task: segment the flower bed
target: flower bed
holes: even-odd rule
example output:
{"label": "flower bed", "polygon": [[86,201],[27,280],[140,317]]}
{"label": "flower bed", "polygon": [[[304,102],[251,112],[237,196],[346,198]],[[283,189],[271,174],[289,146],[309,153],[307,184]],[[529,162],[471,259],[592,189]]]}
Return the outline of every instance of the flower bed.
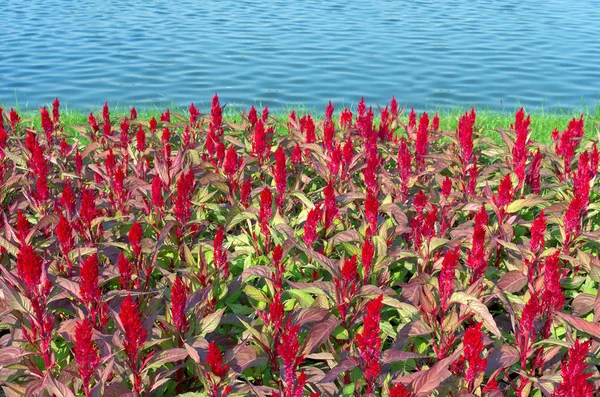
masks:
{"label": "flower bed", "polygon": [[[173,395],[197,391],[199,395],[318,396],[537,395],[592,396],[600,384],[597,368],[600,336],[600,264],[597,253],[600,234],[596,180],[600,155],[594,142],[583,142],[583,116],[552,132],[552,148],[529,140],[529,119],[521,108],[510,130],[499,132],[503,145],[480,134],[474,109],[461,116],[457,131],[440,131],[438,116],[403,114],[394,100],[377,115],[361,101],[355,114],[346,108],[335,117],[331,103],[322,121],[292,113],[284,123],[252,108],[238,124],[226,121],[216,94],[209,114],[203,115],[193,104],[186,115],[163,113],[159,119],[139,120],[133,108],[129,117],[111,117],[108,106],[82,126],[68,126],[79,133],[76,138],[64,132],[58,99],[51,110],[41,109],[41,130],[11,110],[0,124],[0,156],[2,219],[1,249],[2,327],[0,377],[6,395],[29,395],[43,390],[51,395]],[[275,133],[276,123],[289,132],[283,136]]]}

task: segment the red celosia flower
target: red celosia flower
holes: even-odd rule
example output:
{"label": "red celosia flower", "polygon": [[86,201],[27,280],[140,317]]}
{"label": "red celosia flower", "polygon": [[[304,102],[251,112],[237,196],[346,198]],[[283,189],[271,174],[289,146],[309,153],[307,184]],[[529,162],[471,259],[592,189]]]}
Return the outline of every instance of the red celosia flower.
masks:
{"label": "red celosia flower", "polygon": [[390,391],[389,397],[412,397],[412,394],[406,389],[402,383],[397,383]]}
{"label": "red celosia flower", "polygon": [[106,101],[103,107],[102,115],[104,123],[106,123],[110,124],[110,113],[108,103]]}
{"label": "red celosia flower", "polygon": [[96,136],[95,135],[99,130],[100,129],[97,121],[92,112],[91,111],[88,117],[88,123],[90,126],[92,130],[92,137]]}
{"label": "red celosia flower", "polygon": [[78,148],[76,148],[76,153],[74,157],[76,172],[78,176],[80,176],[82,171],[83,166],[83,162],[82,157],[79,152]]}
{"label": "red celosia flower", "polygon": [[25,282],[27,289],[30,294],[33,294],[39,285],[41,280],[43,263],[41,258],[36,254],[31,245],[22,245],[17,256],[17,272],[21,280]]}
{"label": "red celosia flower", "polygon": [[269,306],[269,312],[266,320],[273,328],[274,332],[278,332],[281,328],[283,322],[284,316],[284,310],[283,303],[281,298],[282,292],[281,290],[277,290],[274,296],[272,301]]}
{"label": "red celosia flower", "polygon": [[141,251],[141,240],[143,236],[143,232],[141,224],[139,222],[135,222],[131,227],[128,234],[129,241],[132,247],[132,249],[136,257],[140,255]]}
{"label": "red celosia flower", "polygon": [[158,125],[157,120],[156,121],[155,117],[152,117],[149,123],[150,132],[155,133]]}
{"label": "red celosia flower", "polygon": [[192,102],[189,108],[189,112],[190,114],[189,118],[189,122],[192,126],[195,125],[196,122],[199,115],[200,115],[200,111],[196,108],[193,102]]}
{"label": "red celosia flower", "polygon": [[565,247],[567,247],[570,241],[578,236],[580,232],[581,228],[581,216],[582,212],[585,208],[585,203],[586,199],[579,195],[575,191],[575,195],[569,204],[565,213],[563,221],[565,230]]}
{"label": "red celosia flower", "polygon": [[471,389],[473,381],[481,374],[483,374],[486,368],[487,358],[482,358],[483,351],[484,347],[483,342],[483,333],[481,329],[483,323],[478,323],[467,328],[464,337],[464,351],[463,356],[468,365],[468,366],[465,376],[469,389]]}
{"label": "red celosia flower", "polygon": [[83,303],[89,308],[100,301],[101,294],[101,290],[98,284],[98,274],[99,270],[98,265],[98,260],[96,255],[92,255],[85,260],[81,266],[80,293]]}
{"label": "red celosia flower", "polygon": [[171,117],[170,119],[171,114],[169,109],[167,109],[165,113],[162,113],[160,117],[160,121],[170,123],[171,121]]}
{"label": "red celosia flower", "polygon": [[531,238],[529,246],[530,250],[535,254],[539,253],[544,250],[545,240],[544,235],[546,231],[546,223],[544,215],[544,211],[541,211],[532,223],[531,232]]}
{"label": "red celosia flower", "polygon": [[194,174],[190,169],[187,173],[183,172],[177,180],[177,196],[175,200],[174,212],[177,220],[183,225],[187,223],[191,216],[191,203],[190,201],[193,194],[194,184]]}
{"label": "red celosia flower", "polygon": [[129,129],[130,125],[127,118],[126,116],[120,125],[120,141],[123,147],[127,148],[129,143]]}
{"label": "red celosia flower", "polygon": [[417,117],[413,107],[412,109],[411,107],[411,111],[409,115],[408,124],[407,123],[409,132],[410,131],[414,131],[416,128],[416,119]]}
{"label": "red celosia flower", "polygon": [[41,109],[40,114],[42,128],[45,132],[48,143],[52,142],[52,134],[54,130],[54,125],[47,110],[46,106],[45,106]]}
{"label": "red celosia flower", "polygon": [[223,363],[223,359],[222,354],[215,342],[209,342],[208,352],[206,358],[207,364],[211,367],[211,371],[215,376],[222,377],[226,375],[228,369],[228,365]]}
{"label": "red celosia flower", "polygon": [[531,344],[535,341],[535,336],[536,334],[534,326],[535,319],[537,318],[540,311],[540,306],[538,298],[535,294],[533,294],[523,308],[518,331],[515,336],[519,349],[522,366],[524,368]]}
{"label": "red celosia flower", "polygon": [[418,172],[422,171],[424,164],[424,158],[427,154],[428,150],[429,138],[429,119],[427,113],[423,113],[419,121],[419,127],[417,131],[416,141],[415,146],[415,158],[417,165],[417,170]]}
{"label": "red celosia flower", "polygon": [[382,303],[383,295],[378,296],[380,297],[370,300],[366,307],[366,313],[364,319],[364,324],[362,332],[357,334],[355,338],[359,352],[364,364],[363,372],[367,382],[367,388],[366,393],[372,393],[374,387],[376,378],[378,377],[381,371],[380,357],[381,351],[380,324],[380,314],[382,307]]}
{"label": "red celosia flower", "polygon": [[68,143],[64,138],[62,138],[60,144],[60,149],[59,154],[60,152],[61,157],[67,157],[71,148],[71,147]]}
{"label": "red celosia flower", "polygon": [[[582,113],[579,120],[573,118],[570,122],[567,129],[561,133],[560,135],[556,129],[552,132],[552,137],[555,144],[555,150],[556,154],[563,157],[564,168],[563,173],[565,175],[569,175],[571,171],[571,163],[576,149],[584,135],[584,124],[583,115]],[[558,176],[562,178],[562,174]]]}
{"label": "red celosia flower", "polygon": [[218,166],[222,166],[223,162],[225,158],[225,146],[223,142],[219,139],[217,140],[215,156],[216,154],[217,164]]}
{"label": "red celosia flower", "polygon": [[450,195],[452,191],[452,180],[447,176],[446,176],[442,183],[442,195],[447,199]]}
{"label": "red celosia flower", "polygon": [[286,192],[287,184],[286,157],[283,148],[280,146],[275,152],[275,166],[273,172],[276,185],[277,193],[276,203],[281,213],[283,210],[283,204],[285,192]]}
{"label": "red celosia flower", "polygon": [[379,184],[378,180],[379,172],[380,160],[380,156],[376,152],[376,150],[372,150],[374,151],[367,155],[367,166],[364,168],[363,173],[367,192],[371,192],[375,194],[379,192]]}
{"label": "red celosia flower", "polygon": [[29,232],[31,226],[29,222],[25,216],[24,216],[22,211],[20,208],[17,212],[17,236],[21,245],[25,245],[25,240]]}
{"label": "red celosia flower", "polygon": [[353,142],[351,137],[349,136],[343,148],[343,159],[345,164],[345,168],[346,170],[350,167],[352,160],[354,156],[354,147]]}
{"label": "red celosia flower", "polygon": [[255,156],[259,159],[259,162],[262,162],[266,154],[267,148],[267,140],[266,131],[262,120],[261,119],[257,121],[254,127],[254,132],[252,142],[252,147],[251,154]]}
{"label": "red celosia flower", "polygon": [[268,120],[269,113],[268,106],[269,105],[265,105],[265,106],[262,113],[262,119],[265,124]]}
{"label": "red celosia flower", "polygon": [[309,211],[307,217],[306,221],[304,225],[304,233],[303,240],[307,246],[312,249],[313,245],[316,240],[318,236],[316,229],[317,225],[319,221],[322,217],[321,203],[320,203]]}
{"label": "red celosia flower", "polygon": [[191,147],[191,133],[189,125],[187,125],[184,127],[183,136],[183,147],[186,148],[186,149]]}
{"label": "red celosia flower", "polygon": [[14,130],[16,126],[20,121],[20,117],[16,111],[11,107],[9,114],[9,123],[12,129]]}
{"label": "red celosia flower", "polygon": [[342,145],[340,144],[332,147],[329,153],[329,158],[328,167],[330,174],[330,178],[334,180],[338,176],[340,168],[342,162],[343,152]]}
{"label": "red celosia flower", "polygon": [[324,122],[323,129],[323,145],[326,151],[328,151],[332,150],[335,132],[335,127],[332,120],[327,118]]}
{"label": "red celosia flower", "polygon": [[250,178],[247,178],[242,185],[240,191],[240,202],[243,206],[247,208],[249,204],[249,201],[252,188],[251,182],[252,182]]}
{"label": "red celosia flower", "polygon": [[163,184],[160,177],[157,173],[154,177],[152,182],[151,195],[153,205],[158,208],[160,213],[164,205],[164,200],[162,194],[162,188]]}
{"label": "red celosia flower", "polygon": [[488,224],[489,218],[484,206],[481,209],[476,215],[472,242],[472,247],[467,262],[468,267],[472,269],[473,272],[471,280],[471,284],[483,276],[486,270],[487,266],[485,251],[485,234],[486,236],[485,228]]}
{"label": "red celosia flower", "polygon": [[512,181],[510,177],[510,173],[507,173],[501,181],[499,186],[497,195],[494,195],[492,199],[494,203],[498,208],[500,212],[500,218],[502,218],[505,214],[507,206],[512,202],[514,192],[513,189]]}
{"label": "red celosia flower", "polygon": [[337,208],[335,192],[332,185],[330,180],[324,189],[325,203],[325,221],[324,228],[326,231],[333,222],[333,220],[337,218],[338,214],[338,208]]}
{"label": "red celosia flower", "polygon": [[272,216],[272,194],[269,188],[265,187],[262,192],[260,196],[260,204],[259,221],[261,229],[264,235],[267,236],[269,235],[269,222]]}
{"label": "red celosia flower", "polygon": [[456,247],[455,249],[446,251],[442,264],[442,268],[438,277],[439,287],[439,293],[441,304],[442,313],[446,311],[448,307],[448,301],[453,293],[453,289],[455,276],[455,271],[459,258],[460,247]]}
{"label": "red celosia flower", "polygon": [[83,383],[84,391],[86,397],[89,396],[91,379],[100,361],[99,350],[92,340],[92,332],[93,328],[89,318],[85,318],[85,319],[76,323],[75,330],[75,344],[74,348],[75,358],[79,374]]}
{"label": "red celosia flower", "polygon": [[590,366],[584,363],[591,346],[591,339],[583,343],[576,339],[573,347],[568,350],[567,358],[562,362],[561,369],[561,374],[562,380],[552,395],[554,397],[590,397],[594,396],[594,385],[587,380],[592,377],[592,372],[585,372]]}
{"label": "red celosia flower", "polygon": [[397,166],[400,180],[401,184],[401,192],[403,196],[406,196],[408,192],[408,182],[410,177],[412,173],[412,158],[406,140],[403,136],[400,140],[397,159]]}
{"label": "red celosia flower", "polygon": [[311,116],[312,115],[306,115],[301,118],[300,123],[301,130],[305,135],[305,142],[308,144],[316,142],[315,125]]}
{"label": "red celosia flower", "polygon": [[130,110],[130,120],[134,120],[137,119],[137,110],[133,106]]}
{"label": "red celosia flower", "polygon": [[395,97],[396,96],[393,96],[390,102],[390,106],[391,116],[395,119],[397,118],[399,111],[399,109],[397,101]]}
{"label": "red celosia flower", "polygon": [[131,262],[124,256],[122,251],[119,256],[118,263],[118,269],[120,277],[119,280],[121,289],[129,289],[131,285],[132,267]]}
{"label": "red celosia flower", "polygon": [[556,251],[556,253],[545,258],[544,267],[544,290],[541,297],[541,311],[545,311],[548,318],[552,318],[554,313],[562,310],[565,302],[565,296],[560,284],[559,259],[560,251]]}
{"label": "red celosia flower", "polygon": [[226,251],[223,246],[224,238],[224,231],[222,226],[219,226],[217,233],[215,235],[213,243],[214,255],[214,265],[216,269],[224,271],[223,272],[224,277],[228,277],[229,273]]}
{"label": "red celosia flower", "polygon": [[349,287],[351,295],[354,291],[358,275],[357,272],[357,257],[358,256],[354,255],[350,258],[345,260],[341,271],[342,277],[342,281],[345,286]]}
{"label": "red celosia flower", "polygon": [[435,114],[432,122],[432,126],[431,127],[432,131],[438,131],[439,129],[440,119],[437,111],[436,114]]}
{"label": "red celosia flower", "polygon": [[56,228],[56,233],[63,255],[67,256],[70,251],[74,248],[75,241],[74,239],[72,227],[67,219],[61,214]]}
{"label": "red celosia flower", "polygon": [[257,122],[258,120],[257,112],[254,106],[253,104],[248,114],[248,120],[253,127]]}
{"label": "red celosia flower", "polygon": [[291,160],[293,165],[296,166],[300,165],[302,162],[302,152],[301,148],[299,144],[297,144],[294,148],[292,152],[292,155]]}
{"label": "red celosia flower", "polygon": [[471,113],[467,112],[462,116],[459,119],[458,127],[456,132],[457,140],[459,141],[461,153],[461,159],[464,166],[470,163],[472,155],[473,147],[473,129],[476,119],[476,114],[474,108],[469,112]]}
{"label": "red celosia flower", "polygon": [[365,203],[365,216],[368,224],[371,230],[376,234],[377,228],[378,209],[379,203],[377,197],[372,193],[368,191],[367,196]]}
{"label": "red celosia flower", "polygon": [[163,145],[165,145],[170,142],[171,134],[171,132],[169,128],[165,127],[163,130],[161,137],[161,141]]}
{"label": "red celosia flower", "polygon": [[223,166],[225,174],[230,177],[234,175],[237,171],[239,167],[238,159],[238,155],[236,151],[234,146],[230,146],[226,153],[224,162]]}
{"label": "red celosia flower", "polygon": [[184,334],[187,330],[189,326],[186,316],[187,294],[186,288],[180,277],[177,276],[171,290],[171,312],[173,324],[175,325],[180,334]]}
{"label": "red celosia flower", "polygon": [[542,157],[539,148],[533,157],[530,167],[529,172],[526,181],[530,185],[532,193],[536,194],[540,194],[540,176]]}
{"label": "red celosia flower", "polygon": [[523,107],[521,107],[515,116],[515,124],[510,126],[516,132],[516,139],[512,149],[513,163],[513,168],[518,178],[518,187],[520,187],[524,179],[525,173],[525,165],[527,158],[527,152],[528,154],[527,146],[529,143],[529,134],[530,116],[529,114],[525,120],[525,113]]}
{"label": "red celosia flower", "polygon": [[56,123],[59,121],[60,117],[60,102],[58,98],[54,98],[56,99],[52,102],[53,107],[52,111],[52,115],[54,123]]}
{"label": "red celosia flower", "polygon": [[145,150],[146,144],[146,137],[145,132],[141,124],[139,124],[138,127],[136,134],[136,146],[138,150],[138,151],[142,152]]}
{"label": "red celosia flower", "polygon": [[139,393],[141,389],[141,382],[137,360],[141,348],[146,339],[147,334],[146,330],[142,327],[142,319],[136,303],[129,294],[123,301],[120,307],[120,311],[119,318],[123,327],[124,334],[124,339],[123,344],[125,352],[128,358],[128,364],[134,374],[134,390]]}
{"label": "red celosia flower", "polygon": [[379,137],[382,142],[390,139],[390,114],[388,108],[388,106],[384,107],[386,108],[380,110],[381,116],[381,120],[378,133]]}
{"label": "red celosia flower", "polygon": [[297,367],[304,361],[303,355],[299,355],[300,350],[299,337],[298,333],[299,329],[299,325],[291,325],[291,319],[288,319],[283,331],[280,335],[281,342],[277,347],[277,352],[283,361],[283,370],[285,385],[285,390],[284,395],[289,397],[302,396],[301,391],[303,386],[296,374]]}
{"label": "red celosia flower", "polygon": [[370,228],[367,228],[366,235],[362,246],[361,255],[361,261],[363,268],[364,276],[364,280],[365,284],[370,276],[371,268],[373,264],[375,249],[372,239],[372,232]]}
{"label": "red celosia flower", "polygon": [[342,128],[347,129],[351,127],[353,122],[353,115],[350,109],[346,108],[341,112],[338,123],[341,129]]}
{"label": "red celosia flower", "polygon": [[108,176],[111,177],[115,174],[114,173],[116,166],[116,159],[112,148],[110,148],[108,152],[106,157],[105,164]]}

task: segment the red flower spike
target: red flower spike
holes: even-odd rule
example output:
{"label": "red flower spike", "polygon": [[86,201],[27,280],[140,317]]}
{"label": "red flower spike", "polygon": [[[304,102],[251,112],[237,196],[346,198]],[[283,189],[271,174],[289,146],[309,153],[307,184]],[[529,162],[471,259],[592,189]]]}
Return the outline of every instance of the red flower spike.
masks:
{"label": "red flower spike", "polygon": [[186,317],[187,294],[187,290],[180,277],[177,276],[171,290],[171,314],[173,323],[176,327],[180,334],[185,334],[189,327],[188,321]]}
{"label": "red flower spike", "polygon": [[552,318],[555,312],[560,312],[565,304],[566,299],[560,283],[559,260],[560,251],[558,251],[553,255],[545,257],[544,268],[544,289],[541,298],[541,310],[545,312],[548,318]]}
{"label": "red flower spike", "polygon": [[530,170],[526,180],[531,188],[532,193],[536,194],[540,194],[540,186],[541,188],[540,180],[540,176],[542,157],[539,148],[533,156],[530,167]]}
{"label": "red flower spike", "polygon": [[192,126],[195,125],[196,122],[199,115],[200,115],[200,111],[196,108],[193,102],[192,102],[189,108],[189,112],[190,114],[189,118],[189,122]]}
{"label": "red flower spike", "polygon": [[341,129],[347,129],[351,127],[353,123],[353,115],[350,109],[346,108],[341,112],[338,123]]}
{"label": "red flower spike", "polygon": [[369,277],[370,277],[371,269],[373,264],[373,260],[375,252],[375,248],[373,243],[372,236],[370,228],[367,229],[366,235],[362,246],[361,255],[361,262],[363,267],[364,277],[364,283],[366,284]]}
{"label": "red flower spike", "polygon": [[142,326],[142,319],[136,303],[129,294],[123,301],[120,306],[119,318],[122,324],[124,333],[124,339],[123,344],[125,352],[128,358],[128,364],[134,373],[134,390],[139,393],[141,389],[141,380],[139,374],[139,369],[137,363],[137,359],[141,348],[146,339],[147,334],[145,329]]}
{"label": "red flower spike", "polygon": [[377,223],[379,203],[377,197],[372,193],[368,191],[367,196],[365,203],[365,214],[367,222],[371,230],[376,233],[377,229]]}
{"label": "red flower spike", "polygon": [[427,113],[423,113],[419,121],[419,127],[417,131],[416,141],[415,146],[415,158],[417,165],[417,170],[419,173],[423,169],[425,162],[425,157],[428,153],[429,135],[429,119]]}
{"label": "red flower spike", "polygon": [[354,287],[358,277],[357,270],[357,256],[355,255],[350,258],[345,260],[341,270],[342,276],[342,281],[345,286],[349,286],[351,290]]}
{"label": "red flower spike", "polygon": [[194,173],[190,170],[187,172],[182,172],[177,180],[177,196],[175,200],[175,205],[174,212],[177,220],[184,226],[191,217],[191,203],[190,201],[193,194],[194,184]]}
{"label": "red flower spike", "polygon": [[262,120],[265,124],[268,120],[269,113],[268,106],[268,105],[265,105],[265,106],[262,113]]}
{"label": "red flower spike", "polygon": [[67,219],[61,214],[56,228],[56,233],[63,255],[67,256],[69,252],[73,249],[75,244],[75,240],[73,234],[73,230],[71,225]]}
{"label": "red flower spike", "polygon": [[83,162],[82,157],[79,152],[78,147],[76,150],[76,153],[74,157],[76,173],[79,176],[81,176],[82,171],[83,167]]}
{"label": "red flower spike", "polygon": [[248,120],[252,126],[255,126],[258,120],[257,112],[253,104],[248,114]]}
{"label": "red flower spike", "polygon": [[320,203],[308,212],[307,219],[304,225],[304,233],[303,240],[307,246],[312,249],[313,246],[318,237],[316,230],[318,222],[321,220],[322,216],[321,204]]}
{"label": "red flower spike", "polygon": [[380,324],[380,315],[382,307],[382,303],[383,295],[378,296],[380,297],[370,300],[366,307],[366,312],[364,320],[364,324],[362,332],[357,334],[355,339],[361,358],[364,364],[363,372],[367,382],[367,388],[366,393],[372,393],[376,379],[380,374],[381,370],[380,357],[381,351]]}
{"label": "red flower spike", "polygon": [[120,125],[120,141],[123,147],[127,149],[129,142],[129,129],[130,125],[126,116],[123,121]]}
{"label": "red flower spike", "polygon": [[208,352],[206,358],[207,364],[210,366],[212,374],[219,377],[224,377],[226,374],[228,369],[228,365],[222,363],[223,357],[217,345],[213,342],[209,342]]}
{"label": "red flower spike", "polygon": [[467,260],[467,266],[472,269],[473,272],[471,280],[471,284],[476,281],[484,275],[487,267],[487,259],[485,253],[485,237],[486,235],[485,228],[488,224],[489,218],[484,206],[482,206],[480,211],[475,216],[475,222],[472,240],[472,247]]}
{"label": "red flower spike", "polygon": [[293,165],[296,166],[300,165],[302,162],[302,152],[301,148],[299,144],[297,144],[294,148],[292,152],[292,155],[291,160]]}
{"label": "red flower spike", "polygon": [[456,137],[460,144],[461,158],[464,167],[471,162],[472,155],[473,151],[473,130],[476,119],[476,114],[474,108],[469,112],[471,113],[467,112],[462,116],[459,119],[458,125],[456,133]]}
{"label": "red flower spike", "polygon": [[254,132],[252,142],[252,147],[251,154],[259,159],[261,163],[266,155],[267,147],[267,140],[266,131],[262,119],[257,121],[254,127]]}
{"label": "red flower spike", "polygon": [[98,263],[98,259],[96,255],[92,255],[85,260],[81,266],[80,293],[83,303],[89,308],[100,301],[101,293],[98,283],[98,274],[99,270]]}
{"label": "red flower spike", "polygon": [[304,360],[303,356],[299,354],[300,350],[299,337],[298,333],[299,329],[299,325],[291,325],[291,319],[288,319],[280,336],[281,342],[277,347],[277,352],[283,361],[283,378],[285,382],[285,387],[284,396],[301,396],[303,386],[296,374],[297,368]]}
{"label": "red flower spike", "polygon": [[224,241],[225,237],[223,227],[219,226],[217,233],[216,233],[213,241],[214,257],[214,265],[216,269],[223,271],[224,277],[228,277],[229,273],[226,251],[223,246]]}
{"label": "red flower spike", "polygon": [[88,123],[90,126],[92,130],[92,137],[94,137],[96,132],[97,133],[100,129],[97,120],[94,116],[92,112],[91,111],[88,117]]}
{"label": "red flower spike", "polygon": [[591,340],[581,343],[580,340],[576,339],[573,347],[569,348],[566,358],[562,363],[561,368],[561,374],[562,380],[556,389],[552,396],[555,397],[590,397],[594,396],[594,385],[588,381],[592,376],[592,372],[586,372],[590,366],[584,363],[591,347]]}
{"label": "red flower spike", "polygon": [[83,383],[84,391],[85,395],[88,396],[90,391],[90,382],[98,364],[100,363],[99,349],[92,340],[92,334],[93,328],[89,318],[85,318],[85,319],[76,323],[75,330],[75,345],[74,347],[75,359],[79,374]]}
{"label": "red flower spike", "polygon": [[416,114],[413,107],[412,109],[411,107],[411,111],[409,115],[408,123],[408,127],[409,131],[414,131],[416,128]]}
{"label": "red flower spike", "polygon": [[330,180],[324,189],[325,203],[325,220],[324,229],[327,230],[331,226],[333,222],[338,216],[338,208],[337,208],[335,192],[332,185]]}
{"label": "red flower spike", "polygon": [[105,102],[102,113],[103,121],[106,124],[110,124],[110,113],[108,103],[109,102]]}
{"label": "red flower spike", "polygon": [[535,254],[541,253],[544,249],[545,243],[546,222],[545,220],[544,211],[541,211],[538,215],[534,220],[532,224],[531,231],[531,238],[529,246],[531,252]]}
{"label": "red flower spike", "polygon": [[119,276],[120,289],[129,289],[131,286],[132,266],[130,261],[124,256],[122,251],[119,256],[118,263],[118,269],[120,277]]}
{"label": "red flower spike", "polygon": [[161,122],[165,122],[170,123],[171,121],[171,117],[170,119],[171,114],[169,109],[167,109],[166,112],[161,114],[160,119]]}
{"label": "red flower spike", "polygon": [[277,193],[276,204],[281,213],[283,210],[283,203],[287,187],[286,157],[283,148],[280,146],[275,152],[275,166],[273,172],[276,185]]}
{"label": "red flower spike", "polygon": [[406,389],[402,383],[397,383],[390,391],[389,397],[412,397],[413,395]]}
{"label": "red flower spike", "polygon": [[487,358],[481,358],[484,349],[483,340],[482,323],[476,323],[475,325],[469,326],[466,330],[464,337],[464,351],[463,356],[468,365],[465,378],[471,390],[473,382],[480,374],[483,374],[486,368]]}
{"label": "red flower spike", "polygon": [[456,266],[457,266],[460,254],[460,247],[456,247],[455,249],[446,251],[442,263],[442,268],[438,277],[439,285],[439,292],[442,310],[443,313],[448,309],[448,302],[453,292]]}
{"label": "red flower spike", "polygon": [[130,110],[130,120],[136,120],[137,118],[137,110],[133,106]]}
{"label": "red flower spike", "polygon": [[525,165],[527,158],[527,154],[528,152],[527,147],[529,143],[529,134],[530,116],[529,114],[525,120],[525,113],[523,107],[521,107],[515,116],[515,124],[510,126],[516,132],[516,139],[512,149],[513,163],[513,168],[518,178],[518,187],[520,187],[524,179],[525,173]]}
{"label": "red flower spike", "polygon": [[28,294],[33,294],[39,285],[41,280],[43,263],[41,258],[36,254],[31,245],[22,245],[17,256],[17,273],[20,279],[24,281],[27,287]]}
{"label": "red flower spike", "polygon": [[25,245],[25,240],[29,232],[31,225],[27,219],[23,214],[22,210],[20,208],[17,212],[17,236],[21,245]]}
{"label": "red flower spike", "polygon": [[501,214],[505,212],[507,206],[512,202],[514,192],[512,182],[510,177],[510,173],[507,173],[501,181],[498,190],[498,194],[493,197],[493,201],[496,206],[501,210]]}
{"label": "red flower spike", "polygon": [[156,121],[155,117],[152,117],[149,123],[150,132],[155,133],[158,125],[157,120]]}
{"label": "red flower spike", "polygon": [[9,123],[12,129],[14,130],[19,122],[20,122],[20,117],[16,111],[11,107],[9,114]]}
{"label": "red flower spike", "polygon": [[128,234],[129,241],[132,247],[134,254],[138,257],[141,252],[141,240],[143,236],[143,232],[141,224],[139,222],[135,222],[131,227]]}
{"label": "red flower spike", "polygon": [[41,125],[46,135],[47,141],[50,143],[52,140],[52,134],[54,130],[54,125],[47,110],[46,106],[45,106],[40,110]]}
{"label": "red flower spike", "polygon": [[447,200],[450,195],[452,191],[452,180],[447,176],[446,176],[442,183],[442,194]]}
{"label": "red flower spike", "polygon": [[396,96],[393,96],[390,103],[390,109],[393,119],[395,119],[397,118],[399,113],[399,109],[397,101],[395,97]]}
{"label": "red flower spike", "polygon": [[60,102],[58,98],[54,98],[56,99],[52,102],[53,107],[52,112],[53,122],[57,124],[60,119]]}
{"label": "red flower spike", "polygon": [[300,122],[300,126],[301,132],[305,133],[305,142],[308,144],[316,142],[315,125],[311,115],[306,115],[301,118]]}
{"label": "red flower spike", "polygon": [[272,216],[272,194],[269,188],[265,187],[262,192],[260,196],[260,204],[259,221],[262,233],[266,236],[270,235],[269,230],[269,222]]}
{"label": "red flower spike", "polygon": [[248,208],[251,191],[252,190],[251,179],[247,178],[242,185],[240,191],[240,203],[246,208]]}
{"label": "red flower spike", "polygon": [[164,205],[164,200],[162,194],[162,188],[163,184],[161,179],[158,174],[154,176],[152,183],[151,196],[153,205],[161,211]]}
{"label": "red flower spike", "polygon": [[238,159],[238,155],[236,151],[234,146],[230,146],[225,155],[225,160],[223,165],[224,171],[227,176],[232,177],[237,171],[239,166]]}
{"label": "red flower spike", "polygon": [[144,130],[141,124],[139,124],[138,127],[136,134],[136,145],[137,149],[139,152],[143,152],[145,150],[146,146],[146,135]]}
{"label": "red flower spike", "polygon": [[439,131],[440,118],[439,117],[438,112],[435,113],[432,123],[431,130],[435,132]]}

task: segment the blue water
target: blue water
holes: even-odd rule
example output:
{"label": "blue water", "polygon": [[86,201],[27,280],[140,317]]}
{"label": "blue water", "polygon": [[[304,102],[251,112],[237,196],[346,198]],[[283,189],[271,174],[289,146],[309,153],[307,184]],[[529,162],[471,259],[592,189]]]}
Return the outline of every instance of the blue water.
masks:
{"label": "blue water", "polygon": [[218,92],[222,101],[242,107],[255,103],[268,103],[271,110],[301,105],[322,110],[329,99],[339,106],[357,103],[363,95],[369,103],[387,104],[394,93],[400,103],[419,108],[470,106],[512,109],[517,104],[533,107],[570,109],[596,105],[600,92],[600,7],[597,0],[450,1],[314,0],[219,1],[215,0],[158,1],[144,0],[56,0],[50,1],[4,0],[0,6],[0,103],[34,106],[48,103],[56,96],[73,108],[97,108],[107,100],[116,105],[172,104],[187,105],[193,101],[205,111],[214,92]]}

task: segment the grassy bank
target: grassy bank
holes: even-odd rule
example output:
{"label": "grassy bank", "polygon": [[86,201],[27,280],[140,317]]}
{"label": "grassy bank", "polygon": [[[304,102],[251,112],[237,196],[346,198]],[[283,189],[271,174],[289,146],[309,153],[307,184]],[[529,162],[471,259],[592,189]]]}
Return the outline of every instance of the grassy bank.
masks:
{"label": "grassy bank", "polygon": [[[585,120],[585,134],[587,138],[597,137],[600,132],[600,104],[595,108],[578,111],[556,111],[550,112],[537,110],[531,113],[531,139],[546,144],[551,144],[551,132],[556,127],[561,131],[567,128],[569,121],[583,113]],[[498,128],[508,129],[514,121],[514,112],[476,108],[477,114],[477,121],[476,125],[482,129],[484,134],[490,136],[499,142]],[[163,107],[152,106],[137,108],[138,118],[148,120],[152,117],[159,118],[160,114],[169,108],[171,112],[185,115],[189,114],[187,108],[164,105]],[[61,107],[61,119],[66,126],[70,126],[86,124],[89,113],[76,108]],[[459,118],[467,109],[457,109],[439,111],[440,119],[440,128],[444,130],[456,130]],[[30,107],[15,107],[22,118],[30,120],[39,128],[40,122],[39,109]],[[248,112],[243,109],[229,109],[225,108],[224,115],[226,120],[236,122],[240,121],[242,112]],[[130,108],[122,107],[110,107],[111,115],[115,117],[128,116]],[[284,122],[287,118],[288,111],[271,112],[271,116]],[[296,109],[296,113],[301,115],[310,110],[301,107]],[[199,108],[204,115],[209,111],[208,107]],[[278,133],[285,133],[285,128],[283,124]],[[94,114],[100,114],[102,108],[95,109]],[[5,109],[10,109],[11,105],[0,106]],[[431,114],[435,113],[435,109],[426,110]],[[316,112],[318,118],[324,115]],[[378,113],[376,109],[376,117],[376,123],[378,119]],[[407,110],[403,119],[407,119]],[[48,104],[49,110],[52,105]]]}

